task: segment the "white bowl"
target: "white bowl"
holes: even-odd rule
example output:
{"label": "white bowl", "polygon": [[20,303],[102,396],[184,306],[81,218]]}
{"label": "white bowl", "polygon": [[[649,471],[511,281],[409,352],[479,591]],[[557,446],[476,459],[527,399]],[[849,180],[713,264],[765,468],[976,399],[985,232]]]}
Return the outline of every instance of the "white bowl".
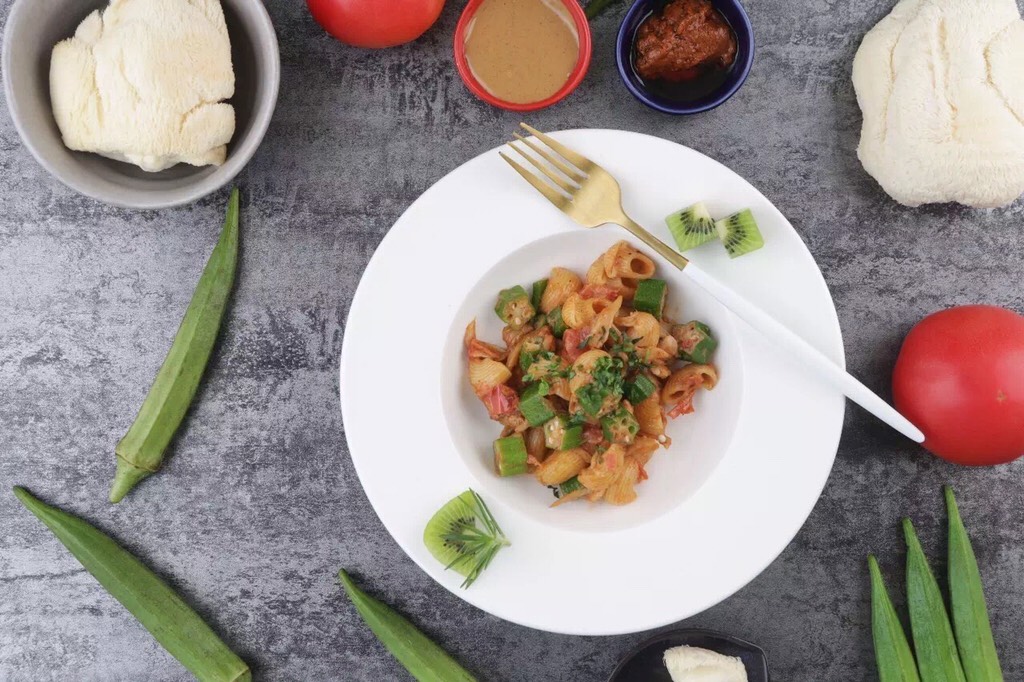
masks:
{"label": "white bowl", "polygon": [[133,165],[89,153],[71,151],[65,147],[52,113],[49,92],[49,69],[52,47],[58,42],[73,35],[78,24],[93,10],[106,6],[106,2],[91,0],[16,0],[7,19],[2,50],[2,66],[5,94],[12,119],[24,144],[42,166],[64,184],[85,195],[107,203],[130,208],[154,209],[190,203],[228,184],[253,156],[267,129],[276,104],[280,77],[280,62],[277,40],[270,18],[260,0],[222,0],[230,40],[236,80],[235,95],[230,101],[235,110],[236,127],[224,165],[197,167],[181,164],[157,173],[146,172]]}
{"label": "white bowl", "polygon": [[[565,267],[582,276],[601,253],[626,236],[615,230],[588,231],[580,229],[543,238],[516,250],[496,264],[473,287],[455,317],[447,338],[440,378],[442,407],[453,443],[476,481],[474,487],[487,499],[497,499],[544,524],[571,531],[617,531],[650,521],[684,503],[702,486],[725,455],[737,427],[743,395],[742,360],[735,323],[726,310],[707,297],[681,272],[661,264],[655,276],[668,281],[667,317],[681,323],[696,319],[708,324],[719,343],[712,361],[720,371],[720,381],[713,391],[700,391],[694,400],[695,413],[670,420],[667,433],[673,440],[671,448],[659,450],[645,468],[651,478],[637,487],[638,499],[626,507],[580,502],[551,507],[553,493],[531,476],[501,478],[493,470],[492,443],[500,435],[501,425],[490,420],[483,405],[470,388],[463,336],[466,324],[476,318],[478,338],[500,345],[502,324],[492,310],[499,290],[518,284],[527,285],[546,276],[554,266]],[[647,248],[634,240],[632,244],[643,251]]]}

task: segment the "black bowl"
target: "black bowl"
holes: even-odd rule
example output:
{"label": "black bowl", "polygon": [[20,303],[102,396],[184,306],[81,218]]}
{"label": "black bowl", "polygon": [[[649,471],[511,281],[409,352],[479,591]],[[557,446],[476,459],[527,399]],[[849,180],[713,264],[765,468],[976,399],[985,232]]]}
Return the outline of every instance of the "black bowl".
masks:
{"label": "black bowl", "polygon": [[609,682],[673,682],[663,661],[664,651],[675,646],[686,645],[706,649],[731,657],[740,657],[746,668],[749,682],[770,682],[770,678],[766,656],[763,650],[749,642],[710,630],[694,629],[682,629],[661,633],[643,642],[629,652],[612,673]]}

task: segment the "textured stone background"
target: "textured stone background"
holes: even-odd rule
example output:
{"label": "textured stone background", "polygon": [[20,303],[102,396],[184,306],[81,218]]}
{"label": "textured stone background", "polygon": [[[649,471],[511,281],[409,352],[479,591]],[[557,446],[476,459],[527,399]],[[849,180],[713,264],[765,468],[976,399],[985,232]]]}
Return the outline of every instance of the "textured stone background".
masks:
{"label": "textured stone background", "polygon": [[[254,668],[259,680],[406,680],[405,674],[362,624],[335,584],[336,569],[346,565],[487,680],[605,680],[619,657],[645,634],[603,639],[548,635],[499,621],[459,601],[420,572],[387,535],[361,491],[348,456],[338,405],[337,365],[348,306],[364,265],[391,224],[418,195],[453,167],[504,140],[519,117],[481,105],[466,92],[453,67],[449,38],[464,1],[450,0],[439,24],[416,44],[377,53],[347,48],[323,34],[297,0],[273,0],[269,7],[281,39],[284,87],[266,142],[239,179],[245,198],[242,266],[233,306],[198,402],[163,472],[118,507],[105,503],[115,443],[130,422],[172,337],[219,227],[226,191],[183,209],[144,213],[107,207],[73,193],[48,176],[21,145],[7,115],[0,116],[0,679],[10,682],[49,680],[184,680],[190,678],[7,492],[16,482],[108,529],[176,585]],[[596,20],[594,65],[582,87],[565,103],[530,117],[540,128],[605,127],[641,131],[681,142],[719,159],[753,182],[790,218],[819,261],[839,309],[851,369],[884,396],[900,339],[921,315],[952,304],[988,302],[1024,310],[1020,282],[1022,205],[991,213],[943,206],[909,211],[890,201],[862,171],[854,154],[860,120],[848,73],[860,36],[890,9],[890,0],[749,0],[759,48],[749,82],[726,106],[694,118],[672,118],[649,111],[631,99],[615,73],[611,47],[622,8]],[[982,565],[1007,680],[1024,680],[1024,555],[1023,462],[985,471],[955,468],[916,449],[852,407],[831,481],[805,528],[772,567],[738,594],[684,625],[719,628],[763,645],[779,681],[873,680],[865,554],[877,551],[890,577],[903,573],[899,517],[912,514],[929,549],[945,552],[940,484],[954,482]]]}

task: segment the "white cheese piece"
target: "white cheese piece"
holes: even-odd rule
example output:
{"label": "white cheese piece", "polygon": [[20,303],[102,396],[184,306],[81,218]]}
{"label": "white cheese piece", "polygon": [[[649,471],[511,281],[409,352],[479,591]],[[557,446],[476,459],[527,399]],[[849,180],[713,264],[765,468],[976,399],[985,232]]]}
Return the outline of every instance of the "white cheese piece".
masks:
{"label": "white cheese piece", "polygon": [[737,657],[728,657],[713,651],[691,646],[677,646],[664,651],[663,659],[673,682],[748,682],[746,669],[741,659]]}
{"label": "white cheese piece", "polygon": [[858,154],[864,167],[894,199],[906,205],[953,201],[976,207],[999,207],[1013,202],[1024,190],[1024,27],[1015,0],[903,0],[865,36],[853,64],[853,81],[864,119]]}
{"label": "white cheese piece", "polygon": [[233,106],[223,102],[234,94],[234,81],[228,33],[219,0],[114,0],[102,13],[94,11],[79,25],[74,36],[55,45],[50,64],[50,87],[53,112],[65,145],[72,150],[93,152],[137,165],[147,171],[158,171],[182,162],[198,166],[224,163],[227,145],[234,132],[235,122]]}

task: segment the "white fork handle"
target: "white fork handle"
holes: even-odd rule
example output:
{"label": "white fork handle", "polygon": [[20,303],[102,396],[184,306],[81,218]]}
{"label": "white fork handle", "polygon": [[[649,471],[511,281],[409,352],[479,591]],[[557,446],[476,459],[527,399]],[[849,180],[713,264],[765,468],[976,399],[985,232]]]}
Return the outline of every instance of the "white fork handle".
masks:
{"label": "white fork handle", "polygon": [[735,314],[786,352],[799,359],[816,374],[853,401],[913,441],[920,443],[925,440],[924,434],[908,420],[858,380],[846,372],[803,339],[756,306],[691,262],[682,270],[697,284]]}

